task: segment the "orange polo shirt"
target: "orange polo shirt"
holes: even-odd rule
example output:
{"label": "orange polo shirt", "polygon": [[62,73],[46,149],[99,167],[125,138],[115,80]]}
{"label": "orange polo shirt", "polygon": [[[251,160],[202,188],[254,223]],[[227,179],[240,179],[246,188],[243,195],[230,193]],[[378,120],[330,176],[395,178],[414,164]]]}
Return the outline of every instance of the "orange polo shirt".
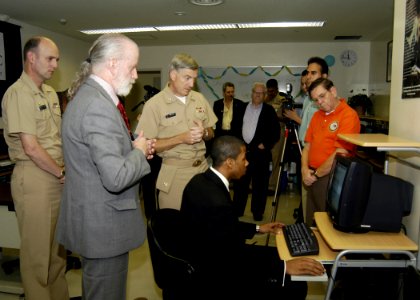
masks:
{"label": "orange polo shirt", "polygon": [[305,143],[310,143],[310,147],[308,155],[308,160],[309,166],[316,169],[338,148],[343,148],[350,152],[350,153],[355,151],[356,146],[352,144],[339,139],[337,134],[344,133],[360,133],[360,120],[355,110],[348,106],[344,99],[340,99],[340,103],[334,111],[328,114],[320,110],[315,113],[312,118],[305,137]]}

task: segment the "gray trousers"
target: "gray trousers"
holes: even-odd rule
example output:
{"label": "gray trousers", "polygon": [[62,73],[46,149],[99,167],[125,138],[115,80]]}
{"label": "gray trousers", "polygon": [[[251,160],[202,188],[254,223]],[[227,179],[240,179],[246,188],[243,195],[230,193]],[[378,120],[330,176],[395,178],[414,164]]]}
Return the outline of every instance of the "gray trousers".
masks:
{"label": "gray trousers", "polygon": [[82,300],[119,300],[126,299],[126,288],[128,268],[128,253],[125,253],[119,256],[108,258],[103,258],[93,259],[82,257],[82,268],[83,272],[82,279]]}

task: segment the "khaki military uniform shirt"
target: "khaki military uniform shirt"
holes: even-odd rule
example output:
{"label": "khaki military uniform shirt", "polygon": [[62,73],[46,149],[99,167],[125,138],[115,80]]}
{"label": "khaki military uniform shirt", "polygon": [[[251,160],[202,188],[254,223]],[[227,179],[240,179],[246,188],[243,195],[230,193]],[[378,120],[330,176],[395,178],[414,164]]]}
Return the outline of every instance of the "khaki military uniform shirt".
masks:
{"label": "khaki military uniform shirt", "polygon": [[[146,138],[154,138],[159,139],[172,137],[187,131],[191,128],[197,126],[193,121],[202,120],[204,129],[212,126],[216,123],[217,119],[206,98],[200,93],[193,91],[190,92],[186,99],[186,104],[182,103],[173,93],[167,85],[164,90],[159,93],[149,100],[145,105],[137,127],[136,132],[143,131]],[[204,157],[206,151],[206,147],[204,141],[193,145],[181,144],[157,154],[164,159],[181,159],[186,160]]]}
{"label": "khaki military uniform shirt", "polygon": [[53,88],[45,84],[41,85],[41,91],[24,71],[20,78],[8,89],[3,98],[2,103],[2,107],[4,126],[4,136],[9,147],[9,155],[12,161],[27,161],[31,159],[24,153],[21,141],[19,137],[19,133],[24,133],[36,136],[38,142],[56,162],[60,166],[64,164],[63,159],[61,139],[61,114],[59,102],[57,95]]}

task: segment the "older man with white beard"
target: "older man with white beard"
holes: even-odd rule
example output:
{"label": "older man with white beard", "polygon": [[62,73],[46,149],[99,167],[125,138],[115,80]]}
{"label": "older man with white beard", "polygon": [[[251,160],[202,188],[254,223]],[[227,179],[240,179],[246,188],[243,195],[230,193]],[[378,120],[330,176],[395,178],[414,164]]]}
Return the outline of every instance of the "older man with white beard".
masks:
{"label": "older man with white beard", "polygon": [[133,141],[126,123],[126,116],[117,96],[124,96],[129,93],[132,85],[137,78],[137,67],[139,56],[138,46],[130,39],[121,34],[108,34],[98,38],[91,47],[88,59],[82,63],[80,72],[69,91],[70,101],[66,108],[63,120],[62,132],[66,177],[56,235],[59,243],[82,257],[83,275],[82,291],[84,300],[99,299],[97,300],[126,299],[126,283],[128,267],[128,252],[142,244],[145,238],[145,226],[140,209],[138,195],[138,185],[141,178],[151,171],[146,158],[151,158],[154,150],[154,140],[146,140],[140,131],[139,137]]}

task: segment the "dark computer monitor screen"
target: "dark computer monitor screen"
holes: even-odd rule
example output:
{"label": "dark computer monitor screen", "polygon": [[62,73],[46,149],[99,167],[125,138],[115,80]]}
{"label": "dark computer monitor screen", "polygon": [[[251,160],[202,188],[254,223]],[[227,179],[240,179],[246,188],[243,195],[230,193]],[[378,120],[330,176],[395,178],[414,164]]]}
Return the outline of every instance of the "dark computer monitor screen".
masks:
{"label": "dark computer monitor screen", "polygon": [[356,232],[363,231],[360,227],[369,197],[371,177],[373,171],[370,165],[356,158],[337,155],[335,159],[329,179],[327,199],[327,211],[330,216],[333,223],[334,227],[342,231]]}
{"label": "dark computer monitor screen", "polygon": [[337,213],[339,209],[340,199],[341,194],[343,185],[346,177],[347,169],[346,167],[341,164],[337,164],[334,173],[335,173],[332,179],[331,187],[329,191],[329,198],[331,209],[336,213]]}

